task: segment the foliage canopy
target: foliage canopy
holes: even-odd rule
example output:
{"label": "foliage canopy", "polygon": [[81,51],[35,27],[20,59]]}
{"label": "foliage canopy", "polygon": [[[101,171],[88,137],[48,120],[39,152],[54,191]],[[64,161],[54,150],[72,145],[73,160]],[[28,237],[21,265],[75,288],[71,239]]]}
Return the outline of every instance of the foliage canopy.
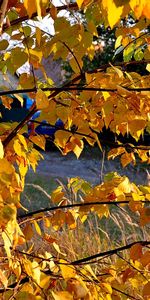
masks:
{"label": "foliage canopy", "polygon": [[[131,240],[126,244],[112,244],[105,252],[101,247],[101,252],[88,257],[81,257],[77,260],[69,261],[53,237],[47,234],[43,234],[39,225],[39,220],[44,219],[46,228],[52,228],[56,231],[67,225],[69,230],[73,230],[79,222],[85,222],[89,214],[94,212],[100,219],[110,217],[110,207],[114,206],[118,209],[127,206],[138,219],[138,226],[142,228],[150,223],[150,209],[148,205],[150,200],[150,186],[137,186],[126,177],[121,177],[116,173],[108,174],[102,184],[94,187],[82,179],[76,178],[70,179],[67,189],[73,191],[77,194],[76,202],[72,203],[66,190],[60,185],[51,195],[52,207],[32,213],[28,213],[18,219],[17,210],[21,207],[20,195],[24,188],[26,173],[31,166],[35,172],[38,162],[42,157],[41,153],[33,147],[33,143],[43,149],[45,145],[45,137],[32,134],[27,138],[23,135],[26,131],[26,124],[37,110],[42,110],[38,121],[45,120],[54,126],[59,117],[64,123],[64,128],[56,132],[54,142],[64,156],[73,150],[78,159],[83,149],[85,141],[93,146],[97,143],[100,149],[105,145],[109,146],[108,160],[119,156],[123,167],[131,163],[135,165],[137,160],[146,164],[150,163],[150,146],[140,145],[138,142],[144,133],[150,134],[150,35],[150,2],[146,0],[80,0],[57,7],[50,0],[2,0],[1,4],[0,27],[1,32],[0,49],[1,53],[0,62],[1,75],[8,82],[8,73],[15,75],[21,67],[17,89],[8,88],[8,84],[1,86],[0,94],[3,105],[9,110],[14,99],[9,95],[15,95],[23,106],[23,92],[35,100],[27,116],[19,123],[0,123],[0,204],[1,208],[0,219],[1,241],[0,289],[1,299],[45,299],[66,300],[81,299],[85,300],[100,299],[114,300],[125,299],[150,299],[150,253],[149,248],[150,240],[144,237],[140,240]],[[92,62],[97,50],[102,53],[101,41],[103,37],[98,35],[98,29],[103,25],[108,33],[113,30],[115,35],[115,46],[113,59],[107,64],[102,65],[100,60],[98,69],[85,69],[83,63],[86,56]],[[44,70],[43,59],[51,55],[55,61],[60,58],[68,62],[72,70],[72,78],[56,87]],[[32,239],[35,232],[50,244],[56,251],[56,256],[48,252],[35,253]],[[111,142],[106,138],[100,139],[99,134],[104,127],[110,129],[116,136],[116,142]],[[135,143],[121,143],[117,138],[119,134],[132,136]],[[49,33],[42,24],[49,24],[51,18],[54,24],[54,34]],[[42,71],[44,80],[40,81],[35,75],[36,70]],[[118,62],[120,54],[123,60]],[[142,64],[142,73],[138,71]],[[50,215],[45,214],[49,209]],[[113,261],[114,256],[118,257]]]}

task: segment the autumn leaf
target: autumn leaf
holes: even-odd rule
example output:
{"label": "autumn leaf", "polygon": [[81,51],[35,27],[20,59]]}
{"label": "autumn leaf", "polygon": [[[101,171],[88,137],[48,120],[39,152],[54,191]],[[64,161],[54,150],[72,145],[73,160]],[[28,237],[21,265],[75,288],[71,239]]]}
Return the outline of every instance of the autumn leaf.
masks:
{"label": "autumn leaf", "polygon": [[67,265],[67,262],[66,261],[61,259],[60,262],[60,268],[63,278],[67,280],[73,278],[77,277],[76,276],[76,271],[74,267],[75,266]]}
{"label": "autumn leaf", "polygon": [[45,137],[41,135],[31,135],[30,138],[31,141],[36,145],[43,150],[45,150],[45,146],[46,142]]}
{"label": "autumn leaf", "polygon": [[6,289],[8,284],[8,280],[4,273],[4,271],[3,273],[1,269],[0,271],[0,281],[5,288]]}
{"label": "autumn leaf", "polygon": [[130,250],[130,258],[134,261],[138,259],[142,256],[142,246],[140,244],[136,244],[132,246]]}
{"label": "autumn leaf", "polygon": [[2,159],[4,155],[4,151],[2,142],[1,141],[0,139],[0,159]]}
{"label": "autumn leaf", "polygon": [[123,12],[123,6],[120,1],[120,5],[116,5],[115,1],[111,0],[103,0],[102,2],[103,8],[108,19],[108,23],[112,29],[115,24],[116,26],[116,24],[120,19]]}
{"label": "autumn leaf", "polygon": [[144,285],[143,290],[143,296],[145,297],[146,296],[150,296],[150,281]]}
{"label": "autumn leaf", "polygon": [[36,103],[37,109],[44,109],[48,107],[49,105],[49,101],[47,97],[43,91],[42,90],[38,90],[38,92],[36,94]]}
{"label": "autumn leaf", "polygon": [[59,203],[62,199],[65,194],[63,190],[62,186],[59,186],[54,190],[53,191],[51,194],[51,198],[54,203],[58,203],[57,202]]}
{"label": "autumn leaf", "polygon": [[33,0],[31,4],[31,1],[29,0],[25,0],[24,3],[24,5],[26,9],[29,16],[30,18],[34,12],[37,11],[38,16],[41,17],[41,1],[39,0]]}
{"label": "autumn leaf", "polygon": [[79,8],[80,9],[84,1],[85,0],[78,0],[76,1]]}
{"label": "autumn leaf", "polygon": [[52,290],[52,295],[54,299],[55,300],[73,300],[73,295],[66,291],[53,292]]}

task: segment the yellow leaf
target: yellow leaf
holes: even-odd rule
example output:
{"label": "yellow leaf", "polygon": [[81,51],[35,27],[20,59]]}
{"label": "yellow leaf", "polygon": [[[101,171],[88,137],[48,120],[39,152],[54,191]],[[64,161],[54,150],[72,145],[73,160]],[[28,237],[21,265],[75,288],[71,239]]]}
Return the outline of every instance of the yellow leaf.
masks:
{"label": "yellow leaf", "polygon": [[4,155],[4,151],[2,142],[1,141],[0,139],[0,159],[2,159]]}
{"label": "yellow leaf", "polygon": [[149,73],[150,71],[150,64],[148,63],[146,67],[146,69]]}
{"label": "yellow leaf", "polygon": [[124,193],[130,193],[131,191],[131,185],[129,180],[126,176],[118,186],[118,189]]}
{"label": "yellow leaf", "polygon": [[5,173],[8,174],[12,174],[14,171],[14,167],[13,166],[7,159],[3,158],[2,158],[0,162],[0,173],[3,173],[5,169]]}
{"label": "yellow leaf", "polygon": [[141,194],[135,193],[133,191],[132,196],[133,200],[136,201],[140,201],[145,200],[145,196],[143,195],[139,195]]}
{"label": "yellow leaf", "polygon": [[76,144],[73,150],[73,151],[75,154],[78,159],[84,147],[84,144],[82,140],[80,140],[80,145]]}
{"label": "yellow leaf", "polygon": [[90,265],[85,265],[84,270],[88,273],[94,278],[96,279],[94,280],[98,280],[97,276],[95,274],[92,269]]}
{"label": "yellow leaf", "polygon": [[31,261],[25,259],[24,258],[23,263],[25,270],[25,271],[31,278],[33,273],[32,270],[32,265]]}
{"label": "yellow leaf", "polygon": [[[80,71],[80,69],[78,64],[74,57],[69,61],[69,62],[72,69],[75,73],[79,73]],[[80,66],[81,68],[82,66],[83,65]]]}
{"label": "yellow leaf", "polygon": [[22,291],[29,291],[27,292],[33,294],[34,293],[34,289],[32,285],[28,283],[26,283],[22,285],[21,290]]}
{"label": "yellow leaf", "polygon": [[36,38],[38,46],[40,46],[41,40],[41,30],[38,26],[36,29]]}
{"label": "yellow leaf", "polygon": [[17,136],[19,139],[21,143],[24,147],[27,152],[28,149],[26,140],[24,136],[20,134],[17,135]]}
{"label": "yellow leaf", "polygon": [[7,288],[8,283],[8,279],[7,278],[4,274],[4,273],[1,269],[0,272],[0,281],[4,287],[5,288]]}
{"label": "yellow leaf", "polygon": [[120,18],[122,14],[124,5],[116,5],[115,2],[117,1],[109,0],[102,0],[102,4],[107,16],[108,20],[108,22],[111,28],[113,28],[115,24],[119,21],[120,21]]}
{"label": "yellow leaf", "polygon": [[126,166],[133,161],[134,162],[135,162],[135,158],[133,153],[124,152],[126,153],[122,154],[121,159],[121,163],[124,168]]}
{"label": "yellow leaf", "polygon": [[105,282],[104,281],[101,285],[101,286],[104,290],[106,292],[110,294],[112,294],[112,288],[110,284]]}
{"label": "yellow leaf", "polygon": [[73,296],[74,295],[72,295],[68,292],[67,291],[63,291],[55,292],[55,294],[52,290],[52,295],[55,300],[73,300],[74,299]]}
{"label": "yellow leaf", "polygon": [[15,153],[19,156],[22,156],[22,148],[20,143],[18,139],[17,139],[14,141],[14,145],[13,145]]}
{"label": "yellow leaf", "polygon": [[115,45],[115,49],[119,47],[121,45],[122,37],[123,39],[122,35],[119,35],[116,40]]}
{"label": "yellow leaf", "polygon": [[42,234],[41,231],[40,227],[37,222],[37,221],[34,220],[33,222],[37,233],[40,235]]}
{"label": "yellow leaf", "polygon": [[53,246],[56,251],[60,254],[64,255],[65,257],[65,253],[61,252],[61,251],[58,244],[54,242],[53,241]]}
{"label": "yellow leaf", "polygon": [[40,18],[41,16],[41,9],[40,2],[42,1],[38,0],[35,0],[37,9],[37,13]]}
{"label": "yellow leaf", "polygon": [[51,193],[51,200],[56,203],[60,202],[62,199],[64,195],[64,191],[63,193],[62,188],[63,187],[59,186]]}
{"label": "yellow leaf", "polygon": [[119,147],[121,148],[117,148],[111,149],[108,153],[108,159],[113,159],[121,154],[123,154],[125,151],[123,147]]}
{"label": "yellow leaf", "polygon": [[36,103],[37,109],[43,109],[48,108],[49,104],[49,101],[47,97],[43,91],[42,90],[38,90],[38,92],[36,94]]}
{"label": "yellow leaf", "polygon": [[84,1],[85,0],[78,0],[76,1],[79,8],[80,9]]}
{"label": "yellow leaf", "polygon": [[46,141],[44,136],[40,135],[36,135],[34,136],[30,136],[30,140],[36,145],[40,148],[44,150],[45,150],[45,145]]}
{"label": "yellow leaf", "polygon": [[40,63],[42,59],[43,54],[42,51],[41,51],[34,49],[30,49],[30,62],[33,62],[34,63],[35,59],[37,63],[38,61]]}
{"label": "yellow leaf", "polygon": [[33,13],[37,11],[39,17],[41,17],[41,13],[40,0],[31,0],[33,1],[29,0],[24,0],[24,5],[26,9],[29,16],[30,17],[31,17]]}
{"label": "yellow leaf", "polygon": [[[60,267],[63,278],[66,280],[73,278],[77,277],[76,276],[76,272],[75,268],[71,265],[67,265],[67,262],[65,260],[61,259],[60,260]],[[66,266],[65,264],[66,262]]]}
{"label": "yellow leaf", "polygon": [[48,276],[42,273],[41,275],[40,286],[42,288],[48,288],[50,281],[50,276]]}
{"label": "yellow leaf", "polygon": [[39,264],[37,263],[39,262],[33,261],[32,264],[32,276],[35,281],[39,284],[40,282],[40,277],[41,273]]}
{"label": "yellow leaf", "polygon": [[66,132],[62,130],[58,130],[55,134],[55,144],[60,147],[63,148],[64,148],[71,135],[71,134],[70,132]]}

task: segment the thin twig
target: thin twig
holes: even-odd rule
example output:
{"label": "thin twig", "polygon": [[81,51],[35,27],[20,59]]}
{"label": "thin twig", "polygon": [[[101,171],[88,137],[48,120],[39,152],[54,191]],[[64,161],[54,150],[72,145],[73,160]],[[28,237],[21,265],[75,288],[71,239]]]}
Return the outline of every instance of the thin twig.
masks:
{"label": "thin twig", "polygon": [[3,30],[3,25],[5,17],[5,15],[7,10],[8,0],[3,0],[0,8],[0,36],[2,34]]}

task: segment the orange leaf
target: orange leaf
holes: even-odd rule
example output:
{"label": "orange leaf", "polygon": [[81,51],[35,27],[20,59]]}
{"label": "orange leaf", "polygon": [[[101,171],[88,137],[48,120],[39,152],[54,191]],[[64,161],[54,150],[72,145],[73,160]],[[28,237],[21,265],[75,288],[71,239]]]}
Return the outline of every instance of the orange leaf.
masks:
{"label": "orange leaf", "polygon": [[144,286],[143,291],[143,296],[150,296],[150,281]]}
{"label": "orange leaf", "polygon": [[150,264],[150,251],[146,251],[143,255],[140,260],[141,264],[145,267],[146,266],[149,264]]}
{"label": "orange leaf", "polygon": [[142,248],[141,244],[137,243],[138,244],[133,245],[130,250],[130,258],[134,261],[139,259],[142,255]]}

